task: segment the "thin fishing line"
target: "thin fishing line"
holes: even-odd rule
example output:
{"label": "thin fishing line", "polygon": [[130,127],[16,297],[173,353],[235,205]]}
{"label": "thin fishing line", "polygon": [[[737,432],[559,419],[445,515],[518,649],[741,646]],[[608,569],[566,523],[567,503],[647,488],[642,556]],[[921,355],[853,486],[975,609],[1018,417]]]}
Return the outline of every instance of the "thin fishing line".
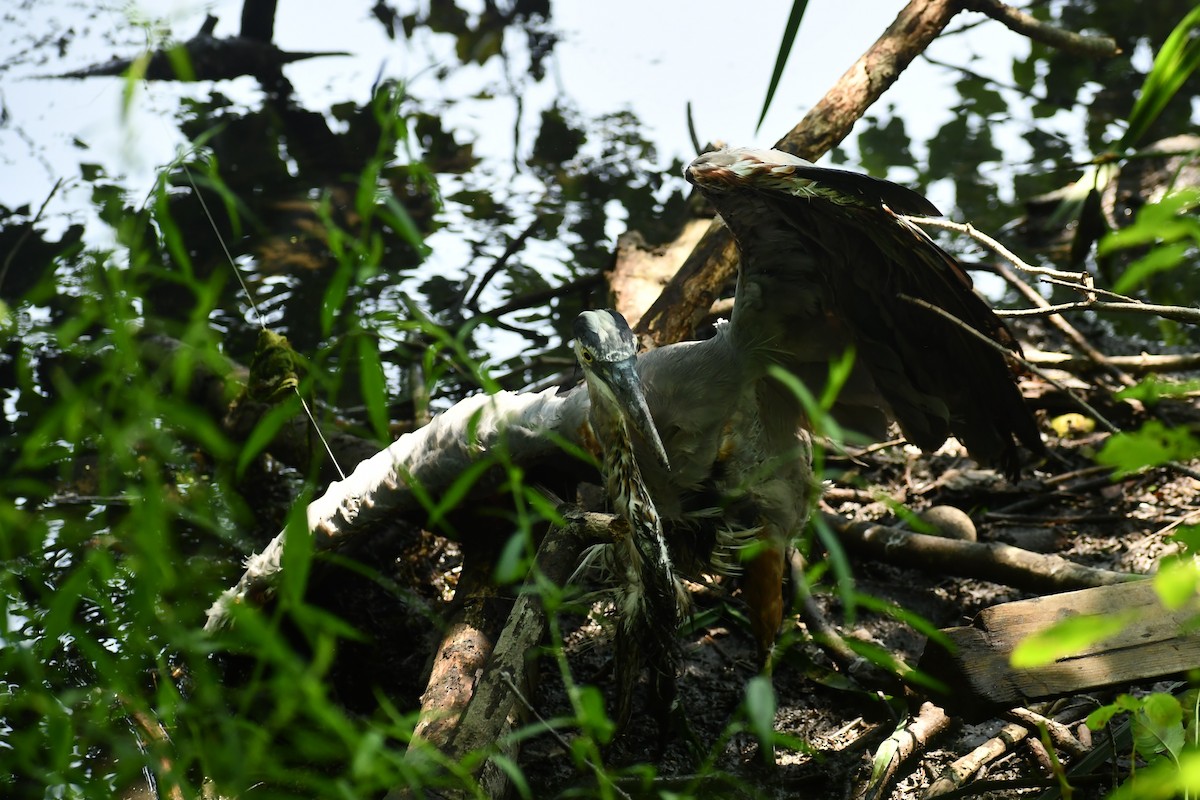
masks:
{"label": "thin fishing line", "polygon": [[[269,331],[265,318],[259,309],[226,243],[221,235],[214,218],[195,181],[186,161],[181,158],[179,163],[228,261],[263,331]],[[312,427],[334,466],[341,479],[345,480],[346,476],[304,397],[299,390],[299,385],[292,387]]]}

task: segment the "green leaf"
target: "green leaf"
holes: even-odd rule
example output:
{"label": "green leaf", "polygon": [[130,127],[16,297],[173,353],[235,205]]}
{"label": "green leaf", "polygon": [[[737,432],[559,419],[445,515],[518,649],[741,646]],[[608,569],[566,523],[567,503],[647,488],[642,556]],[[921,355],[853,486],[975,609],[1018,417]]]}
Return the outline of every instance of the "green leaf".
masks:
{"label": "green leaf", "polygon": [[1035,668],[1051,664],[1061,659],[1082,653],[1095,644],[1119,632],[1128,622],[1128,615],[1115,614],[1111,615],[1081,615],[1070,617],[1024,639],[1014,649],[1009,661],[1012,667],[1018,669]]}
{"label": "green leaf", "polygon": [[1182,749],[1184,742],[1184,733],[1182,723],[1182,709],[1178,700],[1171,694],[1160,692],[1148,695],[1143,699],[1141,708],[1134,714],[1133,736],[1135,749],[1144,757],[1149,758],[1161,753],[1169,753],[1176,757]]}
{"label": "green leaf", "polygon": [[435,507],[431,511],[428,524],[435,527],[444,520],[447,514],[455,509],[466,497],[468,493],[483,474],[493,466],[494,458],[482,458],[469,464],[442,494]]}
{"label": "green leaf", "polygon": [[755,129],[756,134],[761,127],[773,98],[792,48],[797,32],[806,9],[808,0],[793,0],[793,5],[786,24],[762,110]]}
{"label": "green leaf", "polygon": [[414,248],[418,256],[422,260],[432,252],[432,248],[425,244],[423,236],[419,228],[405,207],[391,193],[384,197],[384,208],[378,212],[382,220]]}
{"label": "green leaf", "polygon": [[1174,29],[1157,54],[1151,71],[1147,75],[1137,99],[1129,116],[1129,125],[1119,145],[1123,149],[1135,146],[1158,118],[1165,107],[1174,97],[1200,63],[1200,36],[1195,36],[1195,28],[1200,27],[1200,6],[1196,6]]}
{"label": "green leaf", "polygon": [[1133,399],[1149,404],[1154,404],[1164,397],[1182,397],[1192,393],[1200,391],[1200,380],[1189,380],[1177,382],[1168,382],[1157,376],[1152,375],[1132,386],[1126,387],[1120,390],[1114,395],[1116,399]]}
{"label": "green leaf", "polygon": [[186,82],[191,82],[197,80],[189,53],[184,44],[177,44],[166,49],[167,57],[178,80]]}
{"label": "green leaf", "polygon": [[1189,553],[1194,555],[1200,552],[1200,524],[1195,525],[1182,525],[1173,532],[1172,537]]}
{"label": "green leaf", "polygon": [[616,727],[606,713],[603,695],[597,687],[590,685],[585,685],[579,688],[578,698],[578,706],[580,717],[580,727],[602,745],[609,743],[614,735]]}
{"label": "green leaf", "polygon": [[1112,289],[1119,294],[1127,294],[1145,282],[1151,275],[1175,269],[1189,262],[1189,254],[1193,247],[1191,242],[1176,242],[1156,247],[1142,257],[1133,262],[1121,275]]}
{"label": "green leaf", "polygon": [[1168,428],[1159,420],[1150,420],[1134,432],[1121,432],[1110,437],[1096,457],[1097,462],[1115,467],[1118,477],[1134,473],[1145,467],[1164,464],[1171,461],[1188,460],[1200,453],[1200,442],[1184,428]]}
{"label": "green leaf", "polygon": [[386,383],[383,367],[375,341],[367,335],[358,336],[358,346],[360,385],[368,416],[376,438],[383,443],[391,440],[387,407],[387,398]]}
{"label": "green leaf", "polygon": [[530,800],[533,796],[531,789],[523,772],[518,763],[502,753],[494,753],[489,756],[489,761],[497,765],[509,778],[513,789],[515,789],[518,795],[525,800]]}
{"label": "green leaf", "polygon": [[526,538],[522,533],[518,532],[511,535],[497,560],[494,572],[494,578],[496,582],[505,585],[514,583],[522,579],[528,570],[529,560],[527,556]]}
{"label": "green leaf", "polygon": [[297,402],[285,402],[270,409],[270,411],[259,418],[253,429],[246,438],[239,453],[235,471],[238,476],[243,475],[248,465],[271,443],[278,432],[295,414],[297,410]]}
{"label": "green leaf", "polygon": [[772,747],[774,740],[774,721],[777,705],[771,680],[767,676],[757,675],[747,683],[745,706],[748,723],[751,731],[764,749]]}
{"label": "green leaf", "polygon": [[1200,584],[1200,574],[1196,563],[1190,558],[1169,558],[1161,560],[1158,570],[1152,578],[1156,594],[1167,609],[1173,611],[1181,609],[1196,597],[1197,589]]}
{"label": "green leaf", "polygon": [[280,576],[280,596],[289,599],[298,606],[302,605],[314,553],[314,540],[308,529],[306,511],[308,498],[300,498],[294,506],[285,531]]}

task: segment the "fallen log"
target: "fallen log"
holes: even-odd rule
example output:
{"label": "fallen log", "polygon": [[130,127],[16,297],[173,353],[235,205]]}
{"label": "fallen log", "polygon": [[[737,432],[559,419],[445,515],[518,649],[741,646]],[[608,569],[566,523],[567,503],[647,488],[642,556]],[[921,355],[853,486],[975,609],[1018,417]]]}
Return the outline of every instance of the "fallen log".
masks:
{"label": "fallen log", "polygon": [[853,522],[837,515],[823,514],[823,519],[849,550],[890,564],[915,568],[956,576],[978,578],[1032,592],[1059,592],[1083,588],[1120,584],[1138,580],[1143,576],[1083,566],[1058,556],[1041,554],[997,542],[980,543],[921,534],[867,522]]}

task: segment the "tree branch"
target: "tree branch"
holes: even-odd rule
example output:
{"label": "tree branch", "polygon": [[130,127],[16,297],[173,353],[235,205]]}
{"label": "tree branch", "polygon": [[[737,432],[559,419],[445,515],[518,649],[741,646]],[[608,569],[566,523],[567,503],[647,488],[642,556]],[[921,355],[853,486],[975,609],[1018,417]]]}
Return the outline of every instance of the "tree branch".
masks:
{"label": "tree branch", "polygon": [[1092,36],[1071,32],[1039,20],[1025,12],[1007,5],[997,0],[964,0],[963,5],[965,9],[985,14],[1017,33],[1048,46],[1071,54],[1093,59],[1113,58],[1123,53],[1113,38],[1105,36]]}

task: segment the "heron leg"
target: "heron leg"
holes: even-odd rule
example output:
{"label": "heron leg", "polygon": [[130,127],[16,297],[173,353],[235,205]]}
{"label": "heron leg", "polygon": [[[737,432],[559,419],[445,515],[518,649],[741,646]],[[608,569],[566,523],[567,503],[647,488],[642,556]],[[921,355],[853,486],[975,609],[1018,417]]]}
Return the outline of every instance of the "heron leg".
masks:
{"label": "heron leg", "polygon": [[776,639],[782,620],[784,605],[782,587],[785,562],[783,549],[778,543],[771,541],[745,565],[742,581],[742,592],[749,611],[751,628],[757,647],[760,667],[769,675],[773,667],[772,656]]}

